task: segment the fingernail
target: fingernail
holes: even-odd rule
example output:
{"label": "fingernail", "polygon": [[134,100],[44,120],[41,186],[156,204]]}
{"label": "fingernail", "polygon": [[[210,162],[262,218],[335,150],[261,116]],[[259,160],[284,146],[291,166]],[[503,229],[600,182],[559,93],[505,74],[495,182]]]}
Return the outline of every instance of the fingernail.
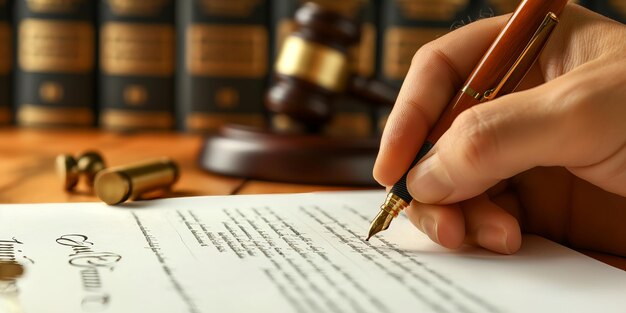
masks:
{"label": "fingernail", "polygon": [[508,236],[506,232],[502,229],[498,227],[492,226],[486,225],[488,226],[481,226],[478,230],[476,239],[478,244],[483,247],[490,250],[501,253],[506,254],[512,253],[508,246],[507,242]]}
{"label": "fingernail", "polygon": [[423,231],[423,232],[427,234],[430,239],[438,243],[439,243],[438,237],[437,234],[437,227],[435,222],[433,218],[429,216],[424,216],[420,218],[420,224]]}
{"label": "fingernail", "polygon": [[408,187],[409,191],[414,198],[416,200],[423,203],[436,203],[444,199],[452,193],[453,188],[451,180],[441,165],[439,157],[436,152],[418,164],[409,174],[408,178],[409,182]]}

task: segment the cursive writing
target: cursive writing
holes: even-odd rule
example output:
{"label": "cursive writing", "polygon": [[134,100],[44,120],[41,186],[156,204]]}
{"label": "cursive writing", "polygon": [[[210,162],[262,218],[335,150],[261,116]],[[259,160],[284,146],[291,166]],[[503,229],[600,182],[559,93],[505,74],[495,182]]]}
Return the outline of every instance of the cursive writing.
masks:
{"label": "cursive writing", "polygon": [[101,269],[107,269],[112,272],[117,263],[121,261],[122,257],[118,254],[110,252],[98,251],[94,250],[94,243],[89,240],[88,236],[80,234],[67,234],[56,239],[56,242],[60,245],[71,248],[71,252],[68,256],[68,263],[72,266],[80,268],[79,274],[83,288],[86,293],[81,302],[83,309],[87,311],[101,311],[107,307],[110,300],[110,295],[104,291]]}

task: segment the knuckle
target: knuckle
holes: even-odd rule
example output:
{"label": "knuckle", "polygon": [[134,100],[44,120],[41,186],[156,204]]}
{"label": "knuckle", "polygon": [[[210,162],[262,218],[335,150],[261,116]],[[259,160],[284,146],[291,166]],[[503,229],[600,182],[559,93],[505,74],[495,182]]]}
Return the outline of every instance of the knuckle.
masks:
{"label": "knuckle", "polygon": [[432,42],[429,42],[423,45],[416,51],[411,60],[411,65],[416,64],[420,62],[424,62],[429,63],[428,61],[431,60],[436,57],[436,54],[433,48],[433,46]]}

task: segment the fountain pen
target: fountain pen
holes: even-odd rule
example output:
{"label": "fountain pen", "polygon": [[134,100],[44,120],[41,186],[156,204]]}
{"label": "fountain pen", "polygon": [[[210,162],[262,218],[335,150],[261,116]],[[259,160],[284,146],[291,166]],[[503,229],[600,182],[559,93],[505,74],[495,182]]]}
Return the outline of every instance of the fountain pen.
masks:
{"label": "fountain pen", "polygon": [[392,221],[404,208],[408,207],[413,199],[407,190],[406,181],[408,171],[418,163],[433,147],[436,142],[450,126],[455,118],[464,110],[482,102],[491,100],[499,96],[513,92],[538,57],[558,21],[558,16],[566,4],[568,0],[524,0],[519,5],[506,24],[472,72],[460,91],[455,95],[429,133],[417,155],[406,172],[392,188],[382,206],[380,211],[371,223],[367,239],[388,228]]}

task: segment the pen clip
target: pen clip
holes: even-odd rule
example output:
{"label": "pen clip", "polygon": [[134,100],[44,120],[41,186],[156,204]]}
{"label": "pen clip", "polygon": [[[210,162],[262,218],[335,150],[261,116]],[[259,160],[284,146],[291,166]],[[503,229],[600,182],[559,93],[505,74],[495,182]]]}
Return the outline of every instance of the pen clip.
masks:
{"label": "pen clip", "polygon": [[555,26],[558,24],[558,17],[550,11],[546,16],[529,42],[518,58],[500,82],[495,88],[485,91],[481,101],[486,101],[491,100],[497,97],[497,95],[503,92],[509,93],[514,91],[517,86],[526,74],[539,55],[548,39]]}

